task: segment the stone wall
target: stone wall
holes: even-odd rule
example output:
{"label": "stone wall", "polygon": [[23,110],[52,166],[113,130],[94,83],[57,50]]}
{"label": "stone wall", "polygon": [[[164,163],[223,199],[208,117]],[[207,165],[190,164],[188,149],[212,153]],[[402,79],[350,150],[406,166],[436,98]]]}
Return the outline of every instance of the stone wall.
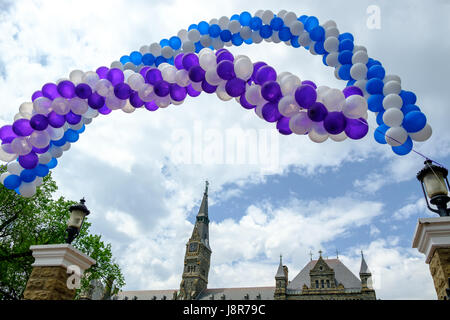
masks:
{"label": "stone wall", "polygon": [[450,276],[450,248],[437,248],[434,253],[429,265],[431,274],[433,278],[434,283],[438,299],[443,301],[446,296],[446,288],[448,288],[448,279]]}
{"label": "stone wall", "polygon": [[51,267],[34,267],[29,279],[25,290],[24,297],[27,300],[73,300],[75,296],[76,290],[74,289],[70,290],[67,286],[68,275],[65,267]]}

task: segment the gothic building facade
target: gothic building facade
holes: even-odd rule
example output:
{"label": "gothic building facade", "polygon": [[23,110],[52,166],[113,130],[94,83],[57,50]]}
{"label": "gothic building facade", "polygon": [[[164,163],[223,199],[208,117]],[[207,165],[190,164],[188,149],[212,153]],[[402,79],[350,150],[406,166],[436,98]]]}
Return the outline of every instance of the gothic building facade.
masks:
{"label": "gothic building facade", "polygon": [[288,268],[283,265],[281,257],[279,266],[275,276],[275,287],[225,288],[212,289],[208,288],[208,276],[210,268],[210,261],[212,252],[209,242],[208,188],[207,182],[192,234],[186,245],[182,277],[179,290],[158,290],[122,291],[112,299],[164,300],[168,299],[191,300],[308,300],[335,299],[345,299],[372,300],[376,299],[375,291],[371,288],[370,283],[371,274],[363,255],[358,279],[339,259],[323,259],[321,252],[318,260],[312,260],[290,281],[288,277]]}

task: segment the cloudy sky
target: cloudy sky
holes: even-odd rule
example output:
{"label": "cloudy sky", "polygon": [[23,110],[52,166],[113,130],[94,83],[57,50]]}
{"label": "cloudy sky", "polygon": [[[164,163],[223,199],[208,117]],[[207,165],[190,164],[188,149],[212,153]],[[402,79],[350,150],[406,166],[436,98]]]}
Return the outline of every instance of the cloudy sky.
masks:
{"label": "cloudy sky", "polygon": [[[418,217],[433,216],[426,209],[421,190],[415,176],[423,165],[423,159],[415,153],[402,157],[396,156],[388,146],[378,144],[373,140],[374,116],[369,117],[370,133],[360,141],[313,143],[306,136],[272,136],[271,126],[233,101],[223,102],[214,95],[203,94],[197,98],[188,100],[182,105],[151,112],[140,110],[130,114],[119,111],[95,119],[71,150],[61,158],[53,175],[59,187],[58,194],[76,200],[84,196],[91,213],[92,230],[113,246],[113,252],[125,275],[125,290],[178,289],[182,273],[185,244],[191,234],[206,179],[210,180],[210,241],[213,252],[208,287],[273,286],[280,253],[292,279],[310,259],[309,251],[317,258],[320,249],[326,257],[334,258],[338,249],[340,259],[358,275],[361,249],[373,273],[377,296],[382,299],[436,299],[433,283],[423,255],[410,246]],[[450,144],[448,104],[450,93],[448,85],[450,41],[449,2],[443,0],[365,1],[286,0],[268,1],[137,1],[65,1],[0,0],[0,125],[11,124],[21,102],[30,101],[32,93],[46,83],[67,77],[73,69],[94,70],[146,45],[171,37],[191,24],[248,11],[253,14],[259,9],[269,9],[276,13],[283,9],[301,15],[316,15],[322,23],[331,19],[336,22],[340,31],[354,34],[356,43],[367,47],[370,56],[381,61],[389,74],[398,74],[402,79],[402,88],[417,93],[418,103],[433,128],[433,137],[425,143],[415,145],[416,150],[448,167],[450,163]],[[275,67],[278,72],[289,71],[302,79],[342,89],[346,83],[335,79],[333,69],[324,66],[319,58],[300,48],[264,42],[258,45],[235,47],[230,50],[235,54],[246,54],[254,61],[264,61]],[[234,161],[232,149],[227,147],[231,133],[249,129],[258,139],[257,156],[251,161]],[[380,10],[380,29],[367,28],[367,8],[375,4]],[[218,145],[223,158],[210,159],[207,154]],[[180,161],[180,148],[186,152]]]}

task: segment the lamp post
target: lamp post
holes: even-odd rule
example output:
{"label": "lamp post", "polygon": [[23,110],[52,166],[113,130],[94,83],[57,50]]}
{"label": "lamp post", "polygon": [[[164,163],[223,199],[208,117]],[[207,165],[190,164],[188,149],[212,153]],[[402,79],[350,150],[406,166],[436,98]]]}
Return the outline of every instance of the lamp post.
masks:
{"label": "lamp post", "polygon": [[69,208],[70,212],[70,217],[67,224],[67,230],[68,235],[66,239],[66,243],[71,244],[76,237],[79,233],[83,225],[85,218],[90,212],[85,205],[85,200],[84,198],[80,200],[80,203],[73,205]]}
{"label": "lamp post", "polygon": [[[421,183],[422,188],[427,205],[430,210],[438,214],[442,217],[446,216],[450,216],[450,209],[447,208],[447,204],[450,200],[449,195],[448,197],[449,183],[447,179],[448,171],[446,168],[439,166],[433,165],[431,160],[427,160],[424,162],[425,166],[417,175],[417,178]],[[438,208],[435,209],[430,206],[430,203],[436,206]]]}

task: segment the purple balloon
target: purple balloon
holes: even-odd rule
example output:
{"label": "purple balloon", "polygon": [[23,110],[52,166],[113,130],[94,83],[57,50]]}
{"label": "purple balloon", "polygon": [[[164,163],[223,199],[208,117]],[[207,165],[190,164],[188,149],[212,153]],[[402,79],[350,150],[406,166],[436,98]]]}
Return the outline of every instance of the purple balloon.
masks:
{"label": "purple balloon", "polygon": [[202,90],[206,92],[207,93],[211,94],[215,92],[217,88],[217,86],[214,86],[210,84],[205,80],[203,80],[202,83]]}
{"label": "purple balloon", "polygon": [[12,129],[18,136],[28,136],[32,134],[33,133],[33,129],[30,124],[30,121],[27,119],[18,119],[20,120],[16,120],[13,124]]}
{"label": "purple balloon", "polygon": [[293,133],[290,128],[289,126],[290,118],[284,117],[284,116],[278,120],[277,123],[277,128],[281,134],[285,135],[289,135]]}
{"label": "purple balloon", "polygon": [[146,79],[146,75],[147,71],[152,67],[149,66],[144,66],[139,72],[144,78],[145,79]]}
{"label": "purple balloon", "polygon": [[114,86],[114,93],[116,97],[122,100],[127,100],[130,96],[132,92],[132,90],[128,84],[126,83],[120,83]]}
{"label": "purple balloon", "polygon": [[367,121],[363,118],[355,119],[348,119],[347,117],[346,122],[347,120],[347,125],[345,129],[345,132],[348,137],[352,139],[357,140],[361,139],[365,136],[367,135],[369,129]]}
{"label": "purple balloon", "polygon": [[117,68],[113,68],[109,70],[107,74],[107,78],[111,83],[114,86],[122,82],[124,82],[124,76],[123,71]]}
{"label": "purple balloon", "polygon": [[271,81],[276,81],[277,77],[277,73],[276,73],[275,69],[267,65],[263,66],[256,72],[255,81],[256,84],[262,85],[266,82]]}
{"label": "purple balloon", "polygon": [[170,87],[169,83],[163,80],[159,80],[154,86],[154,91],[156,95],[160,97],[164,97],[168,95],[170,92]]}
{"label": "purple balloon", "polygon": [[226,92],[232,97],[237,97],[242,95],[245,91],[246,85],[246,81],[239,78],[234,78],[226,82],[225,88]]}
{"label": "purple balloon", "polygon": [[310,85],[306,84],[307,85],[303,85],[296,89],[295,94],[295,99],[299,105],[303,108],[308,109],[316,102],[317,97],[317,93],[315,89],[315,88]]}
{"label": "purple balloon", "polygon": [[182,61],[183,68],[189,71],[192,67],[200,65],[199,64],[199,60],[197,55],[193,53],[188,53],[183,56]]}
{"label": "purple balloon", "polygon": [[325,119],[323,123],[325,130],[329,133],[333,135],[336,135],[342,133],[346,128],[347,124],[347,120],[345,116],[344,116],[342,112],[329,112]]}
{"label": "purple balloon", "polygon": [[105,105],[104,106],[98,109],[98,112],[103,115],[107,115],[111,113],[113,111],[110,109]]}
{"label": "purple balloon", "polygon": [[145,103],[145,108],[150,111],[153,111],[151,112],[158,110],[156,109],[160,109],[159,108],[154,101],[150,101],[150,102]]}
{"label": "purple balloon", "polygon": [[6,125],[0,128],[0,138],[3,142],[4,143],[9,143],[17,137],[17,135],[13,130],[13,129],[12,125]]}
{"label": "purple balloon", "polygon": [[34,130],[41,131],[45,130],[48,126],[49,122],[48,123],[48,119],[45,115],[39,114],[35,114],[30,120],[30,125]]}
{"label": "purple balloon", "polygon": [[138,108],[142,107],[144,105],[144,101],[140,98],[138,92],[134,91],[133,91],[130,97],[130,103],[133,107]]}
{"label": "purple balloon", "polygon": [[33,152],[37,154],[41,154],[45,153],[49,150],[50,146],[49,144],[47,147],[43,148],[37,148],[33,146],[32,149]]}
{"label": "purple balloon", "polygon": [[154,85],[160,81],[164,80],[163,79],[162,75],[160,70],[156,68],[152,68],[148,70],[145,77],[148,83],[152,85]]}
{"label": "purple balloon", "polygon": [[222,62],[223,61],[228,61],[233,62],[234,60],[234,56],[228,51],[223,51],[217,56],[216,61],[218,63]]}
{"label": "purple balloon", "polygon": [[253,64],[254,67],[253,72],[251,78],[254,82],[255,81],[257,72],[260,68],[267,65],[265,62],[257,62]]}
{"label": "purple balloon", "polygon": [[36,153],[32,152],[29,153],[29,154],[21,156],[19,156],[19,162],[22,167],[26,169],[33,169],[38,165],[39,161],[39,159]]}
{"label": "purple balloon", "polygon": [[308,110],[308,116],[311,120],[315,122],[319,122],[323,121],[326,117],[328,113],[328,112],[327,108],[323,104],[319,102],[315,102]]}
{"label": "purple balloon", "polygon": [[90,86],[89,85],[84,83],[81,83],[77,85],[75,89],[75,93],[79,98],[84,99],[88,99],[91,95],[92,94],[92,90]]}
{"label": "purple balloon", "polygon": [[88,99],[88,103],[91,108],[94,109],[98,110],[99,109],[105,105],[105,98],[97,93],[98,92],[94,92]]}
{"label": "purple balloon", "polygon": [[187,89],[176,84],[170,84],[170,95],[172,100],[177,101],[177,102],[182,101],[186,98],[187,94]]}
{"label": "purple balloon", "polygon": [[63,97],[69,99],[73,98],[75,95],[75,85],[70,81],[65,80],[60,82],[57,87],[58,93]]}
{"label": "purple balloon", "polygon": [[353,86],[348,86],[350,87],[346,87],[343,91],[343,93],[345,97],[346,98],[353,95],[357,95],[364,96],[364,95],[362,91],[359,87]]}
{"label": "purple balloon", "polygon": [[204,80],[205,78],[205,74],[206,72],[199,66],[193,66],[189,71],[189,78],[194,82],[200,82]]}
{"label": "purple balloon", "polygon": [[188,95],[192,97],[196,97],[200,95],[202,93],[198,91],[193,88],[192,85],[189,85],[186,87]]}
{"label": "purple balloon", "polygon": [[277,102],[281,99],[282,95],[281,88],[279,84],[275,81],[268,81],[262,86],[261,91],[262,97],[266,100],[270,102]]}
{"label": "purple balloon", "polygon": [[97,75],[98,73],[99,79],[107,79],[108,71],[109,73],[109,68],[105,67],[107,66],[101,66],[103,67],[99,67],[96,71]]}
{"label": "purple balloon", "polygon": [[264,119],[269,122],[275,122],[279,120],[282,116],[279,111],[278,108],[278,103],[268,102],[262,109],[262,114]]}
{"label": "purple balloon", "polygon": [[217,73],[221,79],[226,80],[230,80],[236,77],[236,75],[234,71],[234,63],[228,60],[222,60],[217,66]]}
{"label": "purple balloon", "polygon": [[43,96],[51,100],[53,100],[58,97],[60,97],[60,95],[58,92],[58,90],[56,84],[52,83],[46,83],[42,88],[42,92]]}
{"label": "purple balloon", "polygon": [[317,89],[317,86],[313,81],[307,80],[303,81],[302,80],[302,85],[309,85],[313,87],[315,89]]}
{"label": "purple balloon", "polygon": [[78,124],[82,120],[82,116],[80,115],[74,114],[71,110],[69,113],[65,115],[66,122],[72,125],[74,125]]}
{"label": "purple balloon", "polygon": [[230,52],[226,49],[224,48],[220,48],[222,49],[217,50],[215,54],[216,56],[216,57],[222,53],[223,52]]}
{"label": "purple balloon", "polygon": [[182,62],[184,55],[185,54],[182,53],[178,54],[174,60],[174,66],[179,70],[183,69],[183,64]]}
{"label": "purple balloon", "polygon": [[245,93],[240,96],[240,104],[246,109],[252,109],[256,107],[256,105],[253,105],[249,103],[245,97]]}
{"label": "purple balloon", "polygon": [[37,99],[41,97],[43,97],[43,95],[42,91],[35,91],[32,96],[32,102],[33,102]]}
{"label": "purple balloon", "polygon": [[64,116],[58,114],[53,111],[49,113],[47,117],[48,117],[48,121],[50,126],[54,128],[59,128],[63,126],[65,124],[66,120]]}

